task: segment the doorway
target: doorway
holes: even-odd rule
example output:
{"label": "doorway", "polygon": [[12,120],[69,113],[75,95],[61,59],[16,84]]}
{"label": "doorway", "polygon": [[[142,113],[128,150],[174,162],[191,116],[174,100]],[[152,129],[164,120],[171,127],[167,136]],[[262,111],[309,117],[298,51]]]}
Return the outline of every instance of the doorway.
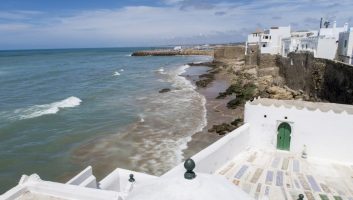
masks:
{"label": "doorway", "polygon": [[288,150],[290,149],[291,133],[291,127],[288,123],[284,122],[283,122],[278,126],[277,135],[277,149],[284,150]]}

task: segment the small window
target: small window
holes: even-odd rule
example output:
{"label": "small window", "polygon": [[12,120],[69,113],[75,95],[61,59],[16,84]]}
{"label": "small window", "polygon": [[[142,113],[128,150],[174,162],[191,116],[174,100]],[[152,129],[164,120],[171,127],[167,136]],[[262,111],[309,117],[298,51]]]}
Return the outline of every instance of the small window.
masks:
{"label": "small window", "polygon": [[266,47],[266,44],[263,44],[262,47]]}
{"label": "small window", "polygon": [[264,118],[267,118],[267,115],[264,115]]}
{"label": "small window", "polygon": [[271,39],[271,35],[269,38]]}
{"label": "small window", "polygon": [[306,44],[306,50],[308,48],[308,44]]}
{"label": "small window", "polygon": [[288,117],[286,116],[283,118],[288,119]]}
{"label": "small window", "polygon": [[344,48],[347,48],[347,40],[345,40],[344,43]]}

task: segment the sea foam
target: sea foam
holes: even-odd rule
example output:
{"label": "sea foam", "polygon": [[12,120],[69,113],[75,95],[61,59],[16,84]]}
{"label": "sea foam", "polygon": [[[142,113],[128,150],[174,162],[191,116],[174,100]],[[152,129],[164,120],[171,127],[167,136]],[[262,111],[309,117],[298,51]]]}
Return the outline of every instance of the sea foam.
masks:
{"label": "sea foam", "polygon": [[82,100],[76,97],[72,96],[58,102],[54,102],[49,104],[37,105],[32,106],[28,108],[20,109],[16,109],[15,112],[17,115],[19,119],[26,119],[33,118],[45,115],[54,114],[55,114],[64,108],[72,108],[80,105],[82,101]]}

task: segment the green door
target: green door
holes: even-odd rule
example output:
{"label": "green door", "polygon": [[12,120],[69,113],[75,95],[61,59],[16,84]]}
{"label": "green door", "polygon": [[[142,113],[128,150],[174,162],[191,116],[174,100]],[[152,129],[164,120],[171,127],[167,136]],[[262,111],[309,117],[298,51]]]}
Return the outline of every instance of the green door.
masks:
{"label": "green door", "polygon": [[289,124],[285,122],[283,122],[278,126],[277,143],[277,149],[284,150],[288,150],[290,149],[291,133],[291,128]]}

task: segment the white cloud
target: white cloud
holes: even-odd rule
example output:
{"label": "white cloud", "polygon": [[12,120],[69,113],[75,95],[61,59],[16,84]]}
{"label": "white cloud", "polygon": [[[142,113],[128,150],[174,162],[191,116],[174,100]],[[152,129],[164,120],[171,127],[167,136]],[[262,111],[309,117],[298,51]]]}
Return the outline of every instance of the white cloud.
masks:
{"label": "white cloud", "polygon": [[[183,43],[228,42],[244,41],[246,34],[258,27],[264,28],[271,26],[292,24],[295,28],[302,29],[317,28],[320,17],[335,18],[341,25],[350,18],[353,7],[351,1],[343,0],[337,2],[326,0],[305,0],[291,1],[273,0],[259,1],[252,3],[216,3],[206,9],[199,9],[191,6],[187,10],[180,7],[188,2],[177,0],[165,0],[167,7],[133,6],[117,9],[91,10],[74,13],[68,16],[51,16],[48,12],[44,18],[42,12],[39,19],[35,13],[22,13],[27,21],[19,24],[18,18],[14,17],[14,23],[0,24],[0,43],[11,41],[23,46],[35,43],[39,47],[47,45],[54,47],[75,47],[104,46],[151,45]],[[28,22],[28,16],[33,17]],[[6,16],[11,19],[11,14]],[[19,38],[14,41],[13,37]],[[14,30],[19,32],[13,34]],[[193,4],[198,0],[193,0]]]}

